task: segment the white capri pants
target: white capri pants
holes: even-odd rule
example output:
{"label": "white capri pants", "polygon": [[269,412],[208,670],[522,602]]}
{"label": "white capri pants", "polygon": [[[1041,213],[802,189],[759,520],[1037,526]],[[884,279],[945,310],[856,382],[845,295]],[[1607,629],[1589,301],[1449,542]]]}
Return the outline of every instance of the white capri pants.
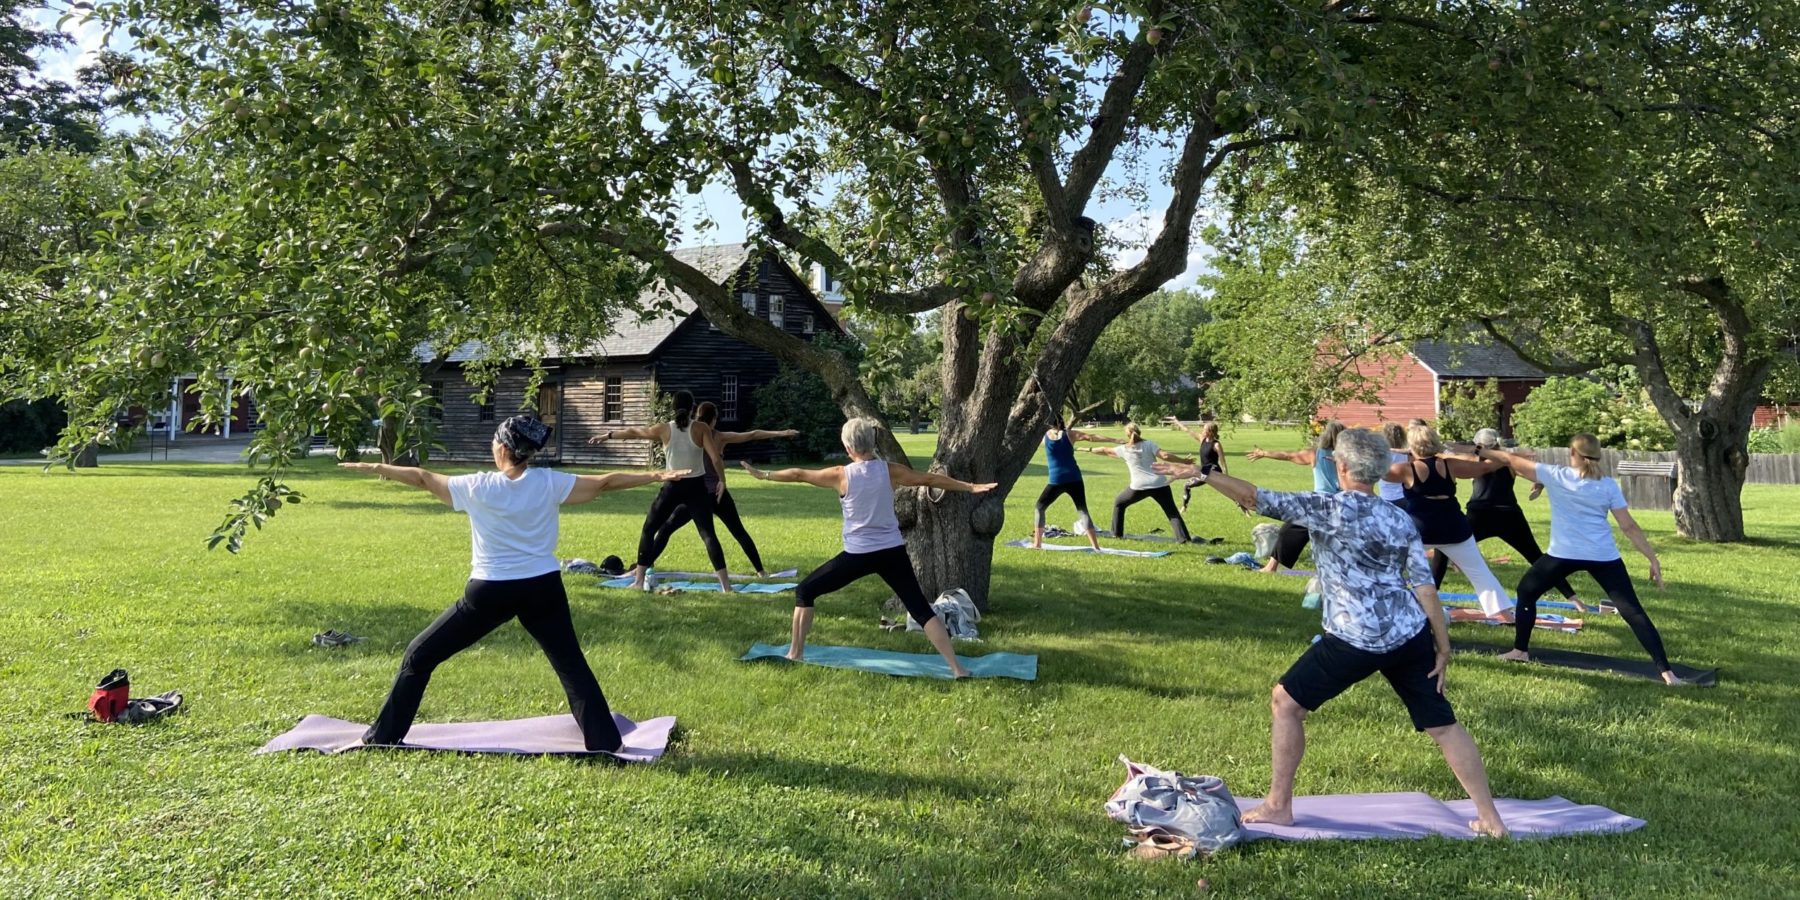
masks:
{"label": "white capri pants", "polygon": [[1425,544],[1427,548],[1445,555],[1450,561],[1473,585],[1482,610],[1489,616],[1495,616],[1512,607],[1514,602],[1509,593],[1489,568],[1473,537],[1456,544]]}

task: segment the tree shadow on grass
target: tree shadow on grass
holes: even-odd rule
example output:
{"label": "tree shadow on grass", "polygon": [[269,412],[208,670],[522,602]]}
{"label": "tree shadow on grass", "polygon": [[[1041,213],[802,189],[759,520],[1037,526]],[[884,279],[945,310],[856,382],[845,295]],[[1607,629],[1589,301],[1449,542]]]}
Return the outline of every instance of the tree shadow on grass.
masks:
{"label": "tree shadow on grass", "polygon": [[881,798],[899,799],[923,793],[935,794],[949,800],[972,800],[1006,794],[1017,786],[1016,782],[989,777],[977,778],[912,774],[896,768],[879,770],[839,763],[822,763],[757,752],[683,754],[670,758],[666,767],[682,774],[700,774],[729,779],[740,786],[745,783],[781,788],[823,789],[838,793]]}

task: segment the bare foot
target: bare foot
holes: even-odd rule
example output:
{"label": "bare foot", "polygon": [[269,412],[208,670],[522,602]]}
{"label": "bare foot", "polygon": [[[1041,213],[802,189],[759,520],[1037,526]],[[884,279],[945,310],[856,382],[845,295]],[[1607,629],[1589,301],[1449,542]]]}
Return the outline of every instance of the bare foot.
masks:
{"label": "bare foot", "polygon": [[1691,683],[1678,677],[1671,671],[1666,671],[1662,673],[1662,678],[1666,686],[1678,686],[1687,685]]}
{"label": "bare foot", "polygon": [[1271,557],[1266,565],[1262,567],[1259,571],[1266,574],[1275,574],[1278,570],[1278,559]]}
{"label": "bare foot", "polygon": [[1033,540],[1032,548],[1036,550],[1042,550],[1042,543],[1041,539]]}
{"label": "bare foot", "polygon": [[1519,662],[1530,662],[1530,654],[1525,651],[1514,650],[1501,654],[1499,658],[1510,661]]}
{"label": "bare foot", "polygon": [[965,668],[959,667],[952,671],[953,679],[960,680],[972,677],[972,673]]}
{"label": "bare foot", "polygon": [[785,656],[786,659],[797,662],[804,661],[804,651],[803,650],[789,650]]}
{"label": "bare foot", "polygon": [[1276,825],[1292,825],[1293,821],[1291,807],[1273,808],[1266,804],[1261,804],[1242,814],[1242,821],[1247,824],[1256,823]]}
{"label": "bare foot", "polygon": [[1470,821],[1469,826],[1476,834],[1492,838],[1505,838],[1510,835],[1503,823],[1497,820],[1491,823],[1479,819]]}

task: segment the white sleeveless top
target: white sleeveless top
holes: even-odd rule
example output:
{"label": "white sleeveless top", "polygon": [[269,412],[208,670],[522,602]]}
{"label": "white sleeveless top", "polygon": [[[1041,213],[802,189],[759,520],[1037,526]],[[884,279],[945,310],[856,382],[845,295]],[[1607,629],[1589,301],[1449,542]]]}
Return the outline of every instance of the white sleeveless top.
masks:
{"label": "white sleeveless top", "polygon": [[[1378,495],[1382,499],[1391,502],[1399,502],[1405,498],[1405,489],[1401,483],[1379,480],[1376,484]],[[1390,449],[1390,464],[1409,462],[1412,458],[1410,452]]]}
{"label": "white sleeveless top", "polygon": [[690,431],[681,429],[672,421],[668,423],[670,431],[669,441],[666,446],[667,467],[672,470],[689,470],[689,474],[683,479],[703,478],[705,476],[704,451],[695,441]]}
{"label": "white sleeveless top", "polygon": [[878,459],[851,463],[844,466],[845,492],[840,497],[843,514],[842,536],[845,551],[849,553],[868,553],[902,546],[904,542],[894,509],[893,492],[887,462]]}

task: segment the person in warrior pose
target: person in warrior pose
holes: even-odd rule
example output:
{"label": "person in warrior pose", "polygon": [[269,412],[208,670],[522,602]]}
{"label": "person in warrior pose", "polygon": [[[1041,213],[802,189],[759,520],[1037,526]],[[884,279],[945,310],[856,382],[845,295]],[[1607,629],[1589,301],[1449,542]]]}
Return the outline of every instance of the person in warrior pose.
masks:
{"label": "person in warrior pose", "polygon": [[369,463],[342,463],[340,467],[373,473],[424,490],[470,518],[473,566],[463,596],[409,643],[392,689],[363,741],[370,745],[399,745],[410,729],[434,668],[515,617],[546,654],[558,676],[589,751],[617,752],[622,738],[598,683],[584,657],[573,624],[557,558],[558,506],[585,503],[606,492],[679,479],[688,474],[679,470],[645,474],[618,473],[580,477],[551,469],[527,467],[532,456],[543,447],[552,429],[532,415],[513,416],[500,424],[491,445],[494,471],[449,477],[421,468]]}
{"label": "person in warrior pose", "polygon": [[[1333,453],[1336,439],[1345,429],[1343,422],[1333,419],[1325,422],[1320,429],[1313,449],[1289,452],[1271,451],[1255,448],[1247,455],[1248,460],[1276,459],[1307,466],[1311,469],[1315,493],[1333,494],[1339,490]],[[1278,534],[1275,553],[1261,571],[1265,573],[1274,573],[1283,568],[1293,569],[1311,538],[1303,525],[1284,522]]]}
{"label": "person in warrior pose", "polygon": [[[1464,506],[1476,543],[1497,537],[1513,548],[1529,565],[1544,555],[1530,525],[1524,516],[1515,493],[1515,477],[1509,466],[1497,462],[1483,463],[1488,472],[1471,480],[1471,495]],[[1484,428],[1477,432],[1474,441],[1477,448],[1497,449],[1501,447],[1500,433],[1494,428]],[[1553,583],[1556,590],[1582,612],[1595,612],[1580,600],[1566,577]],[[1434,576],[1440,584],[1449,559],[1441,554],[1433,559]],[[1533,485],[1528,497],[1534,500],[1543,492],[1543,485]],[[1603,605],[1599,610],[1604,611],[1611,608]]]}
{"label": "person in warrior pose", "polygon": [[[724,432],[716,430],[717,406],[709,400],[696,406],[695,420],[712,428],[703,462],[707,493],[714,498],[714,511],[719,522],[723,523],[745,552],[752,570],[760,577],[767,577],[767,571],[754,541],[745,526],[723,477],[714,460],[722,457],[725,446],[753,441],[796,437],[799,432],[795,430],[756,430],[744,432]],[[693,515],[686,505],[680,506],[654,536],[650,557],[659,559],[673,533],[693,521]],[[589,440],[591,444],[603,443],[617,432],[609,432]]]}
{"label": "person in warrior pose", "polygon": [[1551,536],[1548,552],[1533,562],[1518,586],[1514,650],[1504,656],[1515,661],[1529,661],[1529,644],[1536,619],[1536,602],[1558,580],[1581,570],[1591,574],[1657,666],[1665,683],[1672,685],[1683,683],[1672,670],[1659,633],[1641,604],[1607,521],[1609,513],[1633,545],[1648,560],[1650,580],[1660,589],[1663,581],[1660,561],[1640,526],[1634,520],[1618,483],[1604,472],[1599,442],[1592,434],[1579,434],[1570,440],[1570,466],[1548,465],[1494,448],[1477,447],[1477,459],[1503,463],[1517,476],[1543,485],[1551,507]]}
{"label": "person in warrior pose", "polygon": [[1156,460],[1191,465],[1191,460],[1169,454],[1152,441],[1144,439],[1136,422],[1126,424],[1126,440],[1109,439],[1115,447],[1087,448],[1090,453],[1113,456],[1124,461],[1130,474],[1129,487],[1115,498],[1112,519],[1112,536],[1119,539],[1125,537],[1125,513],[1130,506],[1147,499],[1155,500],[1170,522],[1176,543],[1190,543],[1190,536],[1174,500],[1168,478],[1151,469]]}
{"label": "person in warrior pose", "polygon": [[633,587],[643,590],[649,568],[654,564],[662,548],[656,545],[655,534],[685,506],[702,541],[722,591],[732,591],[722,547],[717,539],[713,520],[714,495],[707,490],[704,457],[713,455],[712,464],[718,471],[723,471],[723,458],[708,449],[713,427],[694,420],[694,398],[688,391],[677,391],[673,396],[674,417],[672,421],[645,427],[635,426],[609,431],[590,440],[593,444],[616,438],[660,441],[664,445],[668,467],[689,473],[682,478],[666,482],[650,506],[641,530],[636,562],[632,571]]}
{"label": "person in warrior pose", "polygon": [[[1476,462],[1443,458],[1446,449],[1435,429],[1426,423],[1408,428],[1409,454],[1407,461],[1393,464],[1384,480],[1400,484],[1405,492],[1405,508],[1412,519],[1426,548],[1456,564],[1474,587],[1483,612],[1490,618],[1501,617],[1511,605],[1507,590],[1491,572],[1474,539],[1470,523],[1456,497],[1456,478],[1483,475],[1488,467]],[[1440,585],[1446,568],[1433,565],[1434,585]]]}
{"label": "person in warrior pose", "polygon": [[919,472],[903,465],[878,458],[881,425],[872,419],[859,417],[848,420],[840,433],[850,463],[823,469],[790,468],[765,472],[744,461],[743,468],[758,480],[807,484],[836,491],[843,511],[843,551],[810,574],[798,585],[787,658],[803,660],[805,643],[813,621],[815,600],[873,574],[879,577],[892,589],[958,678],[969,676],[956,656],[948,632],[926,598],[908,556],[894,507],[894,487],[921,487],[980,494],[994,490],[996,483],[971,484],[940,474]]}
{"label": "person in warrior pose", "polygon": [[1375,498],[1374,489],[1393,464],[1384,438],[1375,432],[1355,428],[1338,434],[1333,454],[1340,491],[1331,495],[1317,492],[1278,493],[1223,474],[1200,476],[1193,466],[1158,465],[1165,474],[1198,477],[1247,510],[1305,526],[1311,535],[1321,588],[1324,635],[1299,657],[1272,689],[1272,785],[1262,804],[1244,814],[1244,822],[1292,825],[1294,779],[1304,753],[1307,716],[1360,681],[1380,672],[1401,699],[1416,729],[1433,737],[1479,815],[1469,826],[1480,834],[1499,837],[1508,833],[1495,807],[1480,751],[1466,729],[1458,721],[1444,692],[1450,649],[1447,628],[1418,533],[1406,513]]}
{"label": "person in warrior pose", "polygon": [[1106,438],[1068,428],[1061,416],[1057,415],[1043,438],[1048,471],[1047,484],[1036,502],[1033,548],[1041,548],[1046,524],[1046,511],[1059,496],[1068,495],[1077,510],[1076,531],[1085,535],[1093,549],[1100,550],[1096,527],[1088,511],[1083,477],[1074,457],[1074,442],[1106,442]]}
{"label": "person in warrior pose", "polygon": [[[1203,423],[1199,432],[1194,431],[1176,418],[1175,423],[1197,441],[1199,445],[1198,466],[1203,473],[1211,473],[1215,472],[1228,473],[1223,449],[1219,437],[1219,428],[1215,420]],[[1202,483],[1196,478],[1190,478],[1185,482],[1183,496],[1180,508],[1184,513],[1188,507],[1193,490]]]}

